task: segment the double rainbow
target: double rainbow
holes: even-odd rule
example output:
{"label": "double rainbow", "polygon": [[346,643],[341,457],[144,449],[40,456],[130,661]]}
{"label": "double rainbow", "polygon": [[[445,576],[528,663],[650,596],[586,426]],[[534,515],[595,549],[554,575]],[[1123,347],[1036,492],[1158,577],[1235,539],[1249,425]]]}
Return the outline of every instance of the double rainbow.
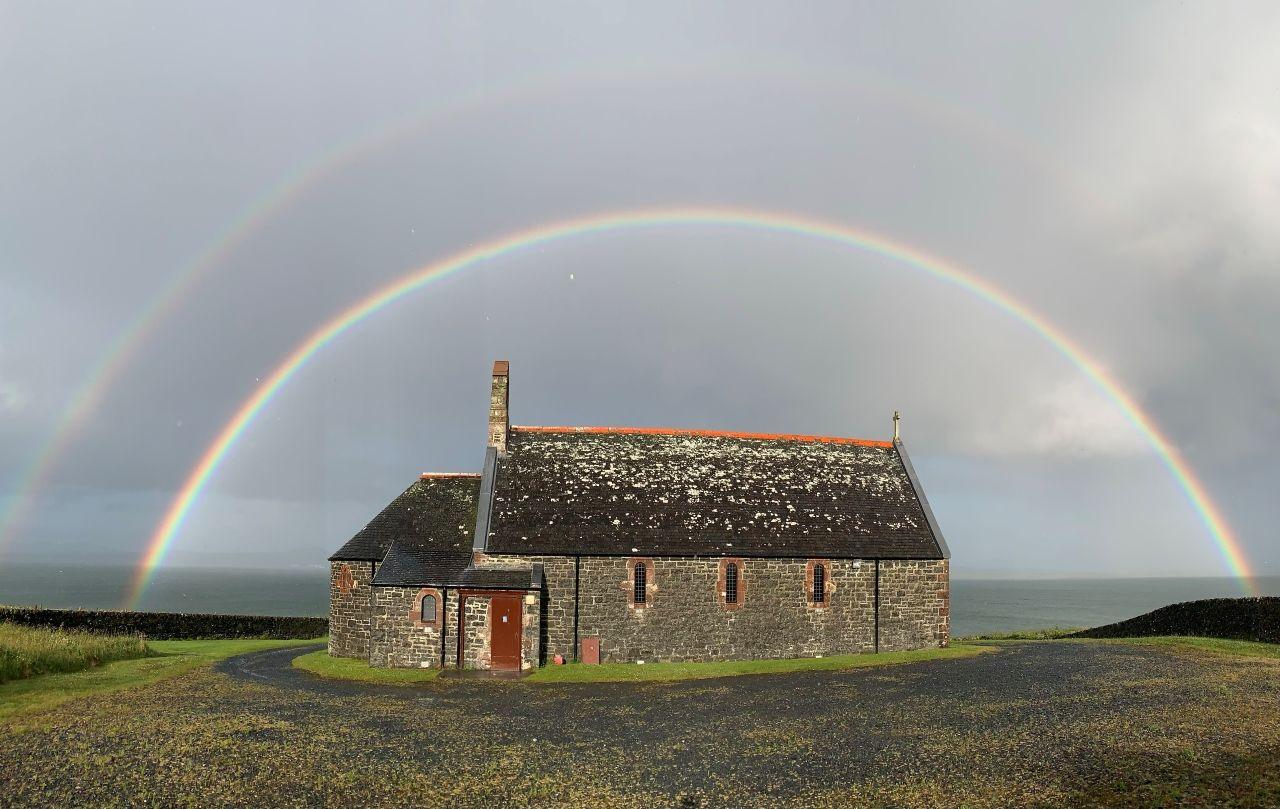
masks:
{"label": "double rainbow", "polygon": [[148,543],[124,605],[136,606],[214,471],[257,416],[281,388],[323,348],[362,321],[437,280],[493,259],[550,242],[589,234],[677,226],[719,226],[810,237],[855,248],[889,258],[970,293],[1025,324],[1086,375],[1118,407],[1166,465],[1215,542],[1230,572],[1240,578],[1246,591],[1252,590],[1251,571],[1237,539],[1186,462],[1121,386],[1053,324],[994,285],[954,265],[912,247],[869,232],[787,214],[723,208],[674,208],[624,211],[567,220],[520,231],[465,250],[414,271],[377,290],[324,323],[287,356],[236,411],[190,473]]}

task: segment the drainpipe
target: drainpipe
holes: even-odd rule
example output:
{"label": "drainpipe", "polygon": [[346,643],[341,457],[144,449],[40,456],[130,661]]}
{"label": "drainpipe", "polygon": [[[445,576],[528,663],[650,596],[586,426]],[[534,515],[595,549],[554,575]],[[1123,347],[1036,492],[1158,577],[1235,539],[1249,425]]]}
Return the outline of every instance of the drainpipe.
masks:
{"label": "drainpipe", "polygon": [[579,658],[579,605],[580,583],[580,566],[581,556],[575,556],[574,608],[573,639],[571,660],[576,662]]}
{"label": "drainpipe", "polygon": [[443,670],[445,666],[445,659],[448,618],[447,614],[448,592],[448,587],[442,589],[442,602],[440,605],[440,663],[439,667]]}
{"label": "drainpipe", "polygon": [[880,558],[875,559],[874,588],[874,649],[875,653],[879,654],[879,630],[880,624],[879,620],[880,602]]}

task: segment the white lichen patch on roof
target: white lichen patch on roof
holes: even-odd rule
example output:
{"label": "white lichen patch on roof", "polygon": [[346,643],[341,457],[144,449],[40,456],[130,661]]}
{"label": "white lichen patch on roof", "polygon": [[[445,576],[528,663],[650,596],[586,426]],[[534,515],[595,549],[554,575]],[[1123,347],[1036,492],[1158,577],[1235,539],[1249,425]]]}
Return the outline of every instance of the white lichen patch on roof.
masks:
{"label": "white lichen patch on roof", "polygon": [[506,456],[501,460],[494,502],[493,529],[499,543],[516,538],[531,544],[574,542],[595,547],[617,546],[621,553],[638,546],[644,553],[676,542],[710,548],[739,547],[784,551],[806,537],[821,536],[829,546],[833,537],[885,545],[885,553],[926,553],[935,546],[913,487],[894,446],[721,436],[579,432],[515,432],[511,435]]}

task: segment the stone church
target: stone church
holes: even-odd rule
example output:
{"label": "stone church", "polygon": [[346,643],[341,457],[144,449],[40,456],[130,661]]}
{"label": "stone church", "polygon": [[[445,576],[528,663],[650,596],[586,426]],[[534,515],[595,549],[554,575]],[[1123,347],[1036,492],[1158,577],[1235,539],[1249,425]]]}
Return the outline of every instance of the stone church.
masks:
{"label": "stone church", "polygon": [[512,426],[508,414],[510,386],[508,362],[493,367],[488,444],[479,474],[423,474],[331,557],[330,653],[384,667],[452,667],[520,671],[555,661],[648,662],[810,657],[946,646],[949,638],[949,552],[901,441],[647,428]]}

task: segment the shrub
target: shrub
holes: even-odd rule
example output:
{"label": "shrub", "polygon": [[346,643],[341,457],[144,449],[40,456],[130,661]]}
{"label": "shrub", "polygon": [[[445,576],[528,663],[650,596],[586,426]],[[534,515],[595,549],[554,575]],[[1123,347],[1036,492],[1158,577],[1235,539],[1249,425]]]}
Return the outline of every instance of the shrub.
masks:
{"label": "shrub", "polygon": [[48,673],[74,672],[117,660],[148,656],[151,652],[142,636],[108,636],[81,632],[39,628],[31,628],[0,622],[0,683]]}
{"label": "shrub", "polygon": [[1280,643],[1280,597],[1259,597],[1255,598],[1221,598],[1186,602],[1170,605],[1128,620],[1079,632],[1071,637],[1110,638],[1176,635],[1206,637],[1276,643]]}
{"label": "shrub", "polygon": [[319,637],[327,633],[327,619],[314,617],[290,617],[136,612],[103,610],[64,610],[12,607],[0,607],[0,620],[23,625],[78,630],[95,633],[117,635],[141,634],[152,640],[221,639],[262,638],[267,639],[301,639]]}

